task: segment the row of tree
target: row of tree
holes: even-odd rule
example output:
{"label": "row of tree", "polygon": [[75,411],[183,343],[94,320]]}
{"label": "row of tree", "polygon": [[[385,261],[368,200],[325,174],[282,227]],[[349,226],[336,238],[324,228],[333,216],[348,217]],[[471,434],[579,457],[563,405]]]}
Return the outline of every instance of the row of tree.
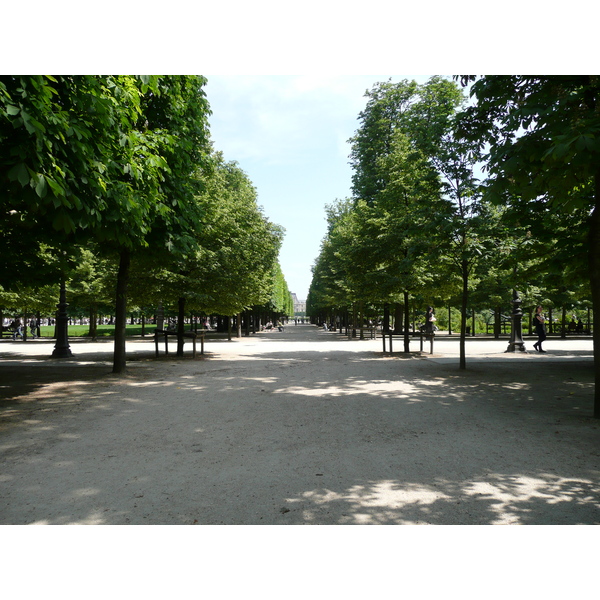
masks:
{"label": "row of tree", "polygon": [[27,311],[44,311],[61,282],[79,306],[88,306],[91,324],[111,289],[115,319],[114,373],[125,369],[125,330],[128,302],[140,308],[163,304],[177,307],[182,351],[184,315],[189,311],[235,315],[254,306],[277,315],[293,314],[293,303],[277,259],[284,230],[270,222],[258,205],[255,187],[235,162],[228,162],[213,148],[208,127],[210,107],[203,89],[207,80],[200,76],[0,76],[0,224],[3,234],[3,260],[0,266],[0,306]]}
{"label": "row of tree", "polygon": [[[422,86],[413,81],[377,83],[367,94],[366,108],[359,114],[359,126],[352,140],[353,196],[327,207],[328,230],[316,261],[306,306],[312,315],[322,319],[334,313],[381,314],[389,306],[402,306],[406,348],[408,352],[411,303],[424,313],[426,305],[461,306],[460,367],[466,368],[465,337],[469,311],[507,306],[515,289],[519,291],[525,307],[542,304],[565,308],[597,306],[600,300],[598,202],[600,190],[599,83],[596,77],[542,77],[496,76],[478,78],[468,76],[454,81],[435,76]],[[596,385],[595,415],[600,417],[600,396]],[[600,381],[600,365],[596,356],[596,382]],[[470,88],[470,103],[462,90]]]}

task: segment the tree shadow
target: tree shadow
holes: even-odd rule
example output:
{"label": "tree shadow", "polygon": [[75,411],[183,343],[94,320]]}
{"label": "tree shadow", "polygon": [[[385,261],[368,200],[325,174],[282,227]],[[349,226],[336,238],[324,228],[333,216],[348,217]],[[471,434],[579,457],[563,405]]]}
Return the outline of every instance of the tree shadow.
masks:
{"label": "tree shadow", "polygon": [[[5,398],[24,410],[12,413],[1,435],[3,488],[0,492],[0,523],[197,524],[600,524],[599,423],[591,417],[593,366],[587,361],[559,362],[544,370],[528,361],[478,364],[461,373],[456,366],[355,350],[262,352],[230,360],[216,356],[203,361],[142,361],[124,377],[111,377],[106,366],[36,366],[48,381],[23,380],[22,393]],[[19,381],[27,371],[14,372]]]}

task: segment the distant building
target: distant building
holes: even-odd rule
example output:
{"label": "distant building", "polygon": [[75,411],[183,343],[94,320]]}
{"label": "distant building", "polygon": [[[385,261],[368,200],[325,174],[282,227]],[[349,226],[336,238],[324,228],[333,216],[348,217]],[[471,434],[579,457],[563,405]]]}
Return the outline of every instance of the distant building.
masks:
{"label": "distant building", "polygon": [[300,316],[305,316],[306,310],[306,300],[299,300],[296,294],[292,292],[291,294],[293,299],[294,307],[294,311],[295,315]]}

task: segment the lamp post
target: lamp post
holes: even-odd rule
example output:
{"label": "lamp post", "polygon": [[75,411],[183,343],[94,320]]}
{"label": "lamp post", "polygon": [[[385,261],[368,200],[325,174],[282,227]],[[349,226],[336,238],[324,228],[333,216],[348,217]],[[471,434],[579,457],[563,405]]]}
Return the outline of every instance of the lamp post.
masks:
{"label": "lamp post", "polygon": [[54,350],[52,354],[52,358],[68,358],[73,356],[68,341],[68,321],[66,295],[66,289],[64,276],[61,281],[60,293],[56,322],[56,342]]}
{"label": "lamp post", "polygon": [[513,310],[511,318],[511,334],[509,344],[505,352],[525,351],[525,345],[522,336],[522,315],[521,304],[522,302],[516,290],[513,290],[513,297],[512,302],[513,306]]}

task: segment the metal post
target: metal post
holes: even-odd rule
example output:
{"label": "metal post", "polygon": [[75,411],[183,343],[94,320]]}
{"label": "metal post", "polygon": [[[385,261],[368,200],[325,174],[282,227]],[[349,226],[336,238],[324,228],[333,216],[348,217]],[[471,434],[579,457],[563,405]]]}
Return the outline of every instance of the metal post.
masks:
{"label": "metal post", "polygon": [[513,301],[512,299],[513,309],[511,323],[512,324],[510,340],[506,352],[525,351],[525,345],[522,336],[522,311],[520,306],[522,302],[516,290],[513,290]]}
{"label": "metal post", "polygon": [[57,340],[52,355],[53,358],[68,358],[73,356],[68,341],[68,321],[66,295],[66,287],[64,278],[63,276],[61,283],[59,300],[56,322],[56,330]]}

